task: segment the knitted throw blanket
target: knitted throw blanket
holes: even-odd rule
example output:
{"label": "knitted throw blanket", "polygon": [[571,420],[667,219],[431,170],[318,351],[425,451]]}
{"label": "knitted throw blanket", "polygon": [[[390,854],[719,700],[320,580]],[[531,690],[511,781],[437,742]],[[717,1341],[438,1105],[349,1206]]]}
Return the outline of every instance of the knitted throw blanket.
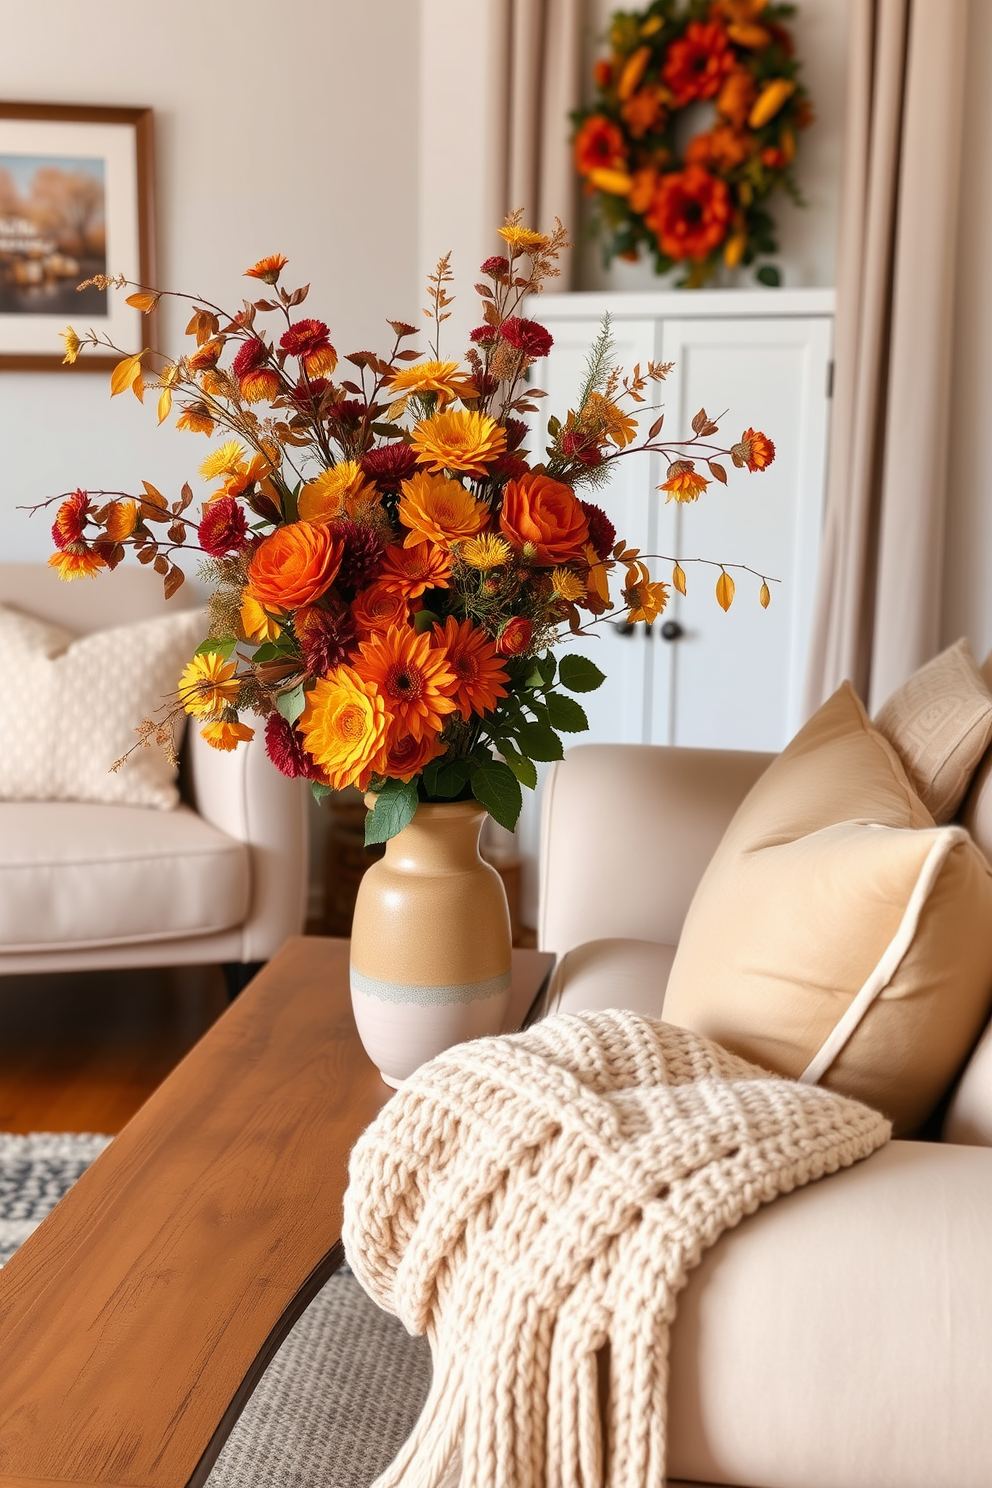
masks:
{"label": "knitted throw blanket", "polygon": [[[889,1138],[890,1126],[877,1112],[828,1091],[774,1077],[694,1034],[622,1010],[551,1017],[525,1032],[457,1045],[416,1073],[362,1136],[352,1154],[343,1233],[349,1262],[366,1291],[414,1334],[428,1334],[435,1366],[430,1394],[416,1428],[376,1488],[434,1488],[451,1479],[468,1488],[659,1488],[665,1480],[668,1341],[678,1293],[706,1248],[758,1206],[869,1155]],[[601,1409],[598,1357],[602,1351],[609,1386]]]}

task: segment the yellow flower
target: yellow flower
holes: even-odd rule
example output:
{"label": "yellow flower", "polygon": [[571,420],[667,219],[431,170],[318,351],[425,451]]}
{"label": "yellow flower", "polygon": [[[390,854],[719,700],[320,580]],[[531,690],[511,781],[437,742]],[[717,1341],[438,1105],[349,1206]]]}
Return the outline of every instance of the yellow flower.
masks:
{"label": "yellow flower", "polygon": [[355,505],[370,501],[375,495],[357,462],[349,460],[340,462],[322,473],[303,487],[299,497],[299,514],[301,519],[317,523],[331,522],[354,509]]}
{"label": "yellow flower", "polygon": [[51,555],[48,560],[48,565],[57,571],[62,580],[70,580],[81,577],[92,577],[106,566],[105,560],[97,553],[85,548],[82,544],[71,543],[63,549]]}
{"label": "yellow flower", "polygon": [[435,414],[432,418],[421,421],[414,429],[411,443],[420,461],[432,472],[448,471],[483,476],[486,472],[486,465],[506,451],[506,432],[489,414],[456,410]]}
{"label": "yellow flower", "polygon": [[240,742],[249,742],[254,736],[254,729],[236,720],[222,720],[206,723],[201,729],[201,735],[210,746],[216,749],[229,752],[235,750]]}
{"label": "yellow flower", "polygon": [[555,594],[566,601],[573,601],[582,597],[586,592],[586,585],[578,575],[565,568],[557,567],[552,570],[551,579]]}
{"label": "yellow flower", "polygon": [[132,500],[120,500],[112,503],[105,524],[107,538],[114,542],[121,542],[130,536],[134,530],[137,519],[137,503]]}
{"label": "yellow flower", "polygon": [[215,421],[205,403],[199,401],[192,404],[186,405],[176,421],[176,429],[203,433],[209,436],[213,433]]}
{"label": "yellow flower", "polygon": [[662,582],[648,582],[640,583],[624,590],[624,599],[630,607],[627,622],[631,624],[643,621],[650,625],[666,607],[668,599],[668,587]]}
{"label": "yellow flower", "polygon": [[693,462],[689,460],[674,461],[669,467],[669,478],[656,489],[667,491],[666,501],[674,499],[678,502],[685,503],[696,501],[710,483],[695,470]]}
{"label": "yellow flower", "polygon": [[418,473],[402,483],[398,514],[400,520],[409,530],[403,542],[406,548],[429,540],[446,547],[459,540],[474,537],[490,517],[488,505],[475,499],[459,482],[441,476]]}
{"label": "yellow flower", "polygon": [[541,249],[547,245],[547,237],[543,234],[519,224],[508,223],[497,231],[514,253],[523,252],[529,253],[532,249]]}
{"label": "yellow flower", "polygon": [[71,326],[67,326],[63,332],[59,333],[65,344],[65,355],[63,359],[63,364],[73,364],[77,359],[80,349],[83,344]]}
{"label": "yellow flower", "polygon": [[509,543],[503,538],[494,534],[485,533],[469,540],[460,547],[459,554],[469,566],[484,572],[499,567],[505,566],[510,561],[513,551]]}
{"label": "yellow flower", "polygon": [[623,171],[602,167],[596,167],[588,172],[588,179],[595,188],[609,195],[626,196],[630,194],[633,184],[633,179],[631,175]]}
{"label": "yellow flower", "polygon": [[748,125],[753,130],[761,129],[776,115],[796,89],[796,83],[780,77],[765,84],[748,117]]}
{"label": "yellow flower", "polygon": [[403,369],[398,372],[390,385],[390,390],[396,397],[417,393],[436,393],[439,408],[456,398],[473,398],[478,395],[477,390],[469,378],[459,370],[459,363],[451,361],[430,360]]}
{"label": "yellow flower", "polygon": [[209,455],[200,465],[199,474],[205,480],[209,481],[218,476],[233,474],[237,472],[241,464],[245,461],[247,452],[237,440],[232,439],[227,441]]}
{"label": "yellow flower", "polygon": [[325,772],[332,789],[342,789],[353,783],[365,788],[371,775],[373,762],[385,743],[389,720],[380,690],[374,682],[366,682],[349,666],[339,666],[317,682],[309,693],[306,707],[297,725],[304,738],[306,749]]}
{"label": "yellow flower", "polygon": [[606,435],[615,446],[622,449],[633,442],[637,435],[637,423],[635,418],[625,413],[614,403],[601,394],[594,392],[588,395],[582,414],[582,424]]}
{"label": "yellow flower", "polygon": [[584,550],[585,559],[589,566],[586,578],[586,591],[593,601],[607,610],[611,607],[609,587],[609,568],[606,562],[602,561],[591,544],[586,544]]}
{"label": "yellow flower", "polygon": [[256,644],[274,640],[281,632],[281,625],[269,615],[247,589],[243,595],[240,611],[240,618],[246,639]]}
{"label": "yellow flower", "polygon": [[220,653],[209,652],[194,656],[183,671],[179,681],[179,699],[188,714],[201,718],[212,719],[237,698],[240,684],[236,677],[236,661],[227,662]]}

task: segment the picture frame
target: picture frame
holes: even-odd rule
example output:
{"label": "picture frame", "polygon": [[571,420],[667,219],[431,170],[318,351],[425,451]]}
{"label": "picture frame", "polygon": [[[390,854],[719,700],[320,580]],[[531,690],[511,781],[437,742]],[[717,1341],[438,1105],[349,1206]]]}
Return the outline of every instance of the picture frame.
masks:
{"label": "picture frame", "polygon": [[96,275],[120,275],[148,286],[155,280],[153,120],[152,109],[0,102],[0,371],[105,371],[118,363],[118,356],[84,348],[75,364],[65,364],[60,333],[68,326],[107,335],[123,353],[133,354],[154,341],[154,318],[125,305],[125,294],[93,287],[77,292],[77,284]]}

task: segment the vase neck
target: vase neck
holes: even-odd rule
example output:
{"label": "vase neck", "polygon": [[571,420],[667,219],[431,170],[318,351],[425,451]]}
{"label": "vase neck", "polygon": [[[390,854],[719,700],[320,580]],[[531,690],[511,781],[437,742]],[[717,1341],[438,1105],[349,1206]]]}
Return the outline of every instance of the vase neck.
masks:
{"label": "vase neck", "polygon": [[391,867],[401,871],[456,872],[470,871],[482,861],[479,852],[479,838],[487,812],[475,802],[425,804],[419,806],[411,822],[386,844],[386,861]]}

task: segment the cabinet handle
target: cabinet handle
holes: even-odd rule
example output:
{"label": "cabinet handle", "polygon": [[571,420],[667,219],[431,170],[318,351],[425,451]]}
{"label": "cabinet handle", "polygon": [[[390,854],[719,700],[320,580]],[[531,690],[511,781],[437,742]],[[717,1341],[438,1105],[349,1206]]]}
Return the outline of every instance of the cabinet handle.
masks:
{"label": "cabinet handle", "polygon": [[680,623],[674,620],[667,620],[661,627],[660,633],[663,639],[669,642],[673,642],[683,637],[684,631]]}
{"label": "cabinet handle", "polygon": [[614,621],[613,624],[616,631],[622,637],[629,637],[635,633],[635,626],[627,621]]}

